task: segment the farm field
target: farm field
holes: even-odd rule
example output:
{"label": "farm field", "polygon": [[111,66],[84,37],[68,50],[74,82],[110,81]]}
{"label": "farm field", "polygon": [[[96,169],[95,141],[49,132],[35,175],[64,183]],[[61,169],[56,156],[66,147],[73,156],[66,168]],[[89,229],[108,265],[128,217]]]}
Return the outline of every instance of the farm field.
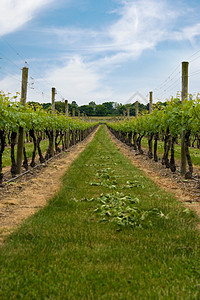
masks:
{"label": "farm field", "polygon": [[106,131],[105,126],[101,126],[94,139],[73,163],[64,176],[62,182],[62,188],[49,203],[46,207],[25,221],[17,231],[8,237],[5,243],[0,250],[0,299],[154,299],[172,299],[176,298],[185,299],[198,299],[200,295],[200,236],[196,228],[199,220],[193,212],[181,206],[179,202],[170,194],[162,190],[133,165],[120,152],[110,139]]}

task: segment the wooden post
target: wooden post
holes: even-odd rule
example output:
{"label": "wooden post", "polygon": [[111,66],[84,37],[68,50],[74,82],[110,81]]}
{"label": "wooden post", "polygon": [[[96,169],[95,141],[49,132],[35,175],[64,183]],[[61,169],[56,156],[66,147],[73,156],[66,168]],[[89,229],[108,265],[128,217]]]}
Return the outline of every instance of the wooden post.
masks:
{"label": "wooden post", "polygon": [[127,120],[130,121],[130,107],[127,107]]}
{"label": "wooden post", "polygon": [[[65,140],[65,149],[68,149],[69,147],[70,141],[69,126],[69,122],[68,124],[68,128],[66,133],[65,131],[65,138],[64,136]],[[68,100],[65,100],[65,114],[68,119],[69,114],[68,105]]]}
{"label": "wooden post", "polygon": [[[81,141],[81,131],[79,128],[78,135],[78,141]],[[78,118],[80,121],[81,117],[80,110],[78,110]]]}
{"label": "wooden post", "polygon": [[[55,87],[52,87],[52,113],[55,114],[55,97],[56,91]],[[50,152],[51,157],[55,156],[54,155],[54,146],[55,134],[53,129],[52,136],[52,142]]]}
{"label": "wooden post", "polygon": [[135,116],[137,119],[139,111],[138,106],[138,101],[136,101],[135,104]]}
{"label": "wooden post", "polygon": [[182,104],[184,100],[188,100],[188,76],[189,62],[182,62],[182,89],[181,98]]}
{"label": "wooden post", "polygon": [[[21,127],[19,127],[18,141],[17,152],[17,172],[15,173],[20,174],[21,172],[21,168],[23,155],[24,141],[24,129]],[[21,104],[25,106],[26,102],[27,92],[28,74],[28,68],[24,67],[22,70],[22,75],[21,92]]]}
{"label": "wooden post", "polygon": [[149,92],[149,114],[153,113],[152,112],[153,104],[153,92],[151,92],[153,91]]}
{"label": "wooden post", "polygon": [[[181,97],[182,105],[185,100],[188,100],[188,73],[189,63],[187,62],[182,62],[182,90]],[[186,172],[186,164],[187,164],[185,148],[185,131],[183,131],[181,137],[181,170],[180,170],[182,175],[184,175]]]}
{"label": "wooden post", "polygon": [[[135,117],[138,118],[139,112],[139,108],[138,101],[136,101],[135,104]],[[137,143],[137,139],[138,135],[136,134],[134,134],[134,137],[133,140],[135,146]]]}
{"label": "wooden post", "polygon": [[69,113],[68,108],[68,100],[65,100],[65,114],[68,118]]}
{"label": "wooden post", "polygon": [[52,87],[52,111],[54,115],[55,113],[55,97],[56,91],[55,87]]}
{"label": "wooden post", "polygon": [[[153,102],[153,93],[151,90],[149,93],[149,114],[153,113],[152,112]],[[148,140],[149,145],[149,149],[152,149],[153,145],[153,140],[149,141]]]}
{"label": "wooden post", "polygon": [[123,112],[123,120],[125,120],[126,113],[125,109]]}
{"label": "wooden post", "polygon": [[72,115],[74,119],[75,117],[75,108],[72,109]]}

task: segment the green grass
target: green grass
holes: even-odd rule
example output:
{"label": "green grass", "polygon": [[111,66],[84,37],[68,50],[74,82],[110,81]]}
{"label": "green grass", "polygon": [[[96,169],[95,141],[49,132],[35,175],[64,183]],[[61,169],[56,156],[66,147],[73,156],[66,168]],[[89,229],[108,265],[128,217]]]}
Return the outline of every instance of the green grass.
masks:
{"label": "green grass", "polygon": [[[3,168],[11,165],[11,159],[10,148],[5,148],[5,149],[3,153],[3,162],[2,166]],[[31,158],[32,157],[33,147],[33,143],[27,143],[25,144],[26,150],[27,158]],[[48,140],[45,140],[40,142],[40,145],[42,153],[43,153],[47,150],[48,146]],[[15,148],[15,156],[17,152],[17,145]]]}
{"label": "green grass", "polygon": [[[200,166],[200,151],[199,149],[190,147],[190,153],[192,161],[192,163],[196,166]],[[164,147],[164,142],[160,141],[158,141],[158,146],[157,150],[159,158],[161,159],[163,155]],[[176,160],[179,161],[180,161],[181,153],[181,146],[175,144],[175,150],[174,155]],[[142,147],[148,149],[148,140],[147,138],[143,138],[142,141]]]}
{"label": "green grass", "polygon": [[[143,172],[132,166],[130,161],[119,152],[106,133],[105,128],[101,127],[94,139],[73,163],[63,178],[63,185],[61,190],[49,203],[46,207],[30,218],[26,220],[19,230],[12,234],[0,250],[0,299],[200,299],[200,233],[195,229],[198,219],[194,213],[183,209],[173,196],[163,191],[149,179],[145,177]],[[138,208],[142,210],[150,210],[156,208],[162,211],[167,218],[152,217],[152,226],[146,224],[141,228],[137,226],[120,226],[114,222],[102,222],[102,216],[94,211],[99,205],[97,200],[89,201],[81,201],[84,197],[88,199],[98,197],[102,194],[113,194],[118,191],[126,195],[130,194],[140,200]],[[109,181],[104,181],[103,179],[100,174],[109,174]],[[136,182],[129,185],[126,181]],[[91,185],[95,182],[102,185]]]}

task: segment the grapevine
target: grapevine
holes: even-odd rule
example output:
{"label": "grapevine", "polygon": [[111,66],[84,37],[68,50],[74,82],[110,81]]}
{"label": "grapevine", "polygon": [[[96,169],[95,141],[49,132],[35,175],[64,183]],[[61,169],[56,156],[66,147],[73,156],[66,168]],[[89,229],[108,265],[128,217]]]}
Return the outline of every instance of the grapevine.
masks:
{"label": "grapevine", "polygon": [[[155,106],[153,112],[150,114],[145,114],[133,119],[129,121],[123,121],[116,123],[107,123],[108,127],[117,138],[134,148],[134,150],[138,150],[139,154],[143,154],[143,151],[141,147],[141,142],[143,137],[148,137],[148,157],[158,161],[157,150],[157,141],[160,139],[164,141],[164,147],[163,151],[162,164],[171,169],[172,173],[176,171],[174,153],[175,143],[184,131],[185,141],[185,150],[189,171],[185,174],[186,178],[191,178],[193,171],[193,166],[189,149],[191,142],[191,137],[199,136],[200,130],[200,99],[184,101],[182,104],[179,99],[171,99],[166,106],[159,105]],[[169,153],[171,153],[171,156],[169,160]],[[153,147],[153,140],[154,142],[154,150]]]}
{"label": "grapevine", "polygon": [[[11,162],[12,162],[11,169],[11,173],[13,177],[15,176],[17,171],[15,153],[15,148],[17,141],[17,136],[19,128],[23,128],[26,135],[29,135],[33,142],[33,148],[32,159],[30,164],[31,168],[35,166],[35,160],[36,152],[38,149],[39,158],[41,163],[50,158],[52,155],[50,151],[51,143],[55,142],[55,153],[61,151],[59,145],[62,144],[62,151],[82,140],[89,134],[96,125],[96,123],[90,123],[80,120],[76,120],[59,113],[52,114],[52,111],[43,110],[39,105],[38,107],[24,106],[14,100],[16,98],[10,98],[1,93],[0,96],[0,143],[1,141],[0,150],[0,185],[3,179],[2,166],[2,158],[6,143],[6,136],[9,136],[10,140]],[[40,142],[44,136],[48,137],[49,145],[45,156],[44,158],[40,148]],[[25,146],[23,150],[24,156],[23,166],[28,170],[28,163]],[[55,141],[53,138],[55,135]]]}

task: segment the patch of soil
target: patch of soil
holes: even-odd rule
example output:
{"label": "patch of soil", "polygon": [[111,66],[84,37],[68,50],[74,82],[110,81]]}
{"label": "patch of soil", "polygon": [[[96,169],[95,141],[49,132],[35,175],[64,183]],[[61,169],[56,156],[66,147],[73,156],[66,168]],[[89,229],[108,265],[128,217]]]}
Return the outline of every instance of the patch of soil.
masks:
{"label": "patch of soil", "polygon": [[[166,169],[160,162],[155,162],[147,157],[147,151],[144,151],[144,155],[138,155],[137,151],[134,150],[130,147],[120,141],[108,130],[109,135],[115,144],[125,156],[129,158],[134,166],[138,167],[140,170],[144,171],[146,175],[152,179],[156,184],[168,192],[173,193],[176,198],[181,201],[184,206],[189,208],[195,211],[200,218],[200,189],[199,168],[194,168],[194,178],[187,180],[181,176],[180,171],[180,167],[177,167],[177,171],[173,174],[170,169]],[[198,227],[200,230],[200,223]]]}
{"label": "patch of soil", "polygon": [[31,172],[8,184],[6,184],[4,188],[0,188],[0,244],[2,244],[6,236],[15,230],[22,222],[25,219],[46,205],[47,203],[61,187],[61,179],[64,174],[71,164],[93,139],[98,129],[98,128],[83,141],[70,148],[67,152],[63,152],[59,155],[55,157],[47,164],[36,169],[31,170]]}

